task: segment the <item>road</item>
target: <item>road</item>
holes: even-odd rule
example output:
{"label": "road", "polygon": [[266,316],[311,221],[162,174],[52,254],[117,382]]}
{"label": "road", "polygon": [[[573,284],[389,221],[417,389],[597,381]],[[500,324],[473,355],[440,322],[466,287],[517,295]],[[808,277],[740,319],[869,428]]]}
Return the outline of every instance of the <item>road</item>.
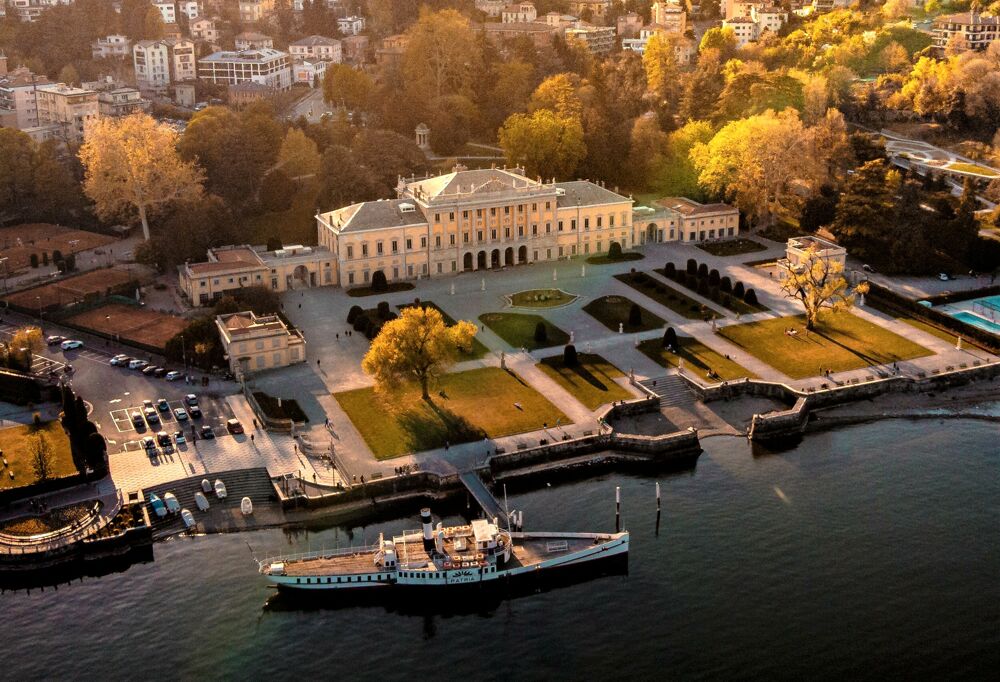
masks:
{"label": "road", "polygon": [[296,120],[300,117],[305,117],[309,122],[314,124],[320,122],[322,114],[330,109],[323,100],[323,94],[322,89],[317,88],[310,91],[311,92],[293,106],[288,116],[292,120]]}

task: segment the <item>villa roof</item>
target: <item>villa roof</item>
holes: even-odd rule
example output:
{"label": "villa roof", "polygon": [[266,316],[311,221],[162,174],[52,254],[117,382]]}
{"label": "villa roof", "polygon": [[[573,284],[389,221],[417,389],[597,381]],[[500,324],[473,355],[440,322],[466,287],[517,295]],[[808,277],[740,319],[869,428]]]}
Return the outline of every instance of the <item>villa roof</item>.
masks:
{"label": "villa roof", "polygon": [[464,193],[486,193],[539,185],[537,181],[526,178],[517,171],[502,169],[477,169],[475,170],[461,170],[438,176],[408,183],[407,188],[411,193],[418,189],[422,192],[421,200],[433,199],[445,195]]}
{"label": "villa roof", "polygon": [[580,180],[576,181],[555,183],[556,190],[564,190],[559,194],[557,203],[558,207],[596,205],[632,201],[628,198],[587,180]]}
{"label": "villa roof", "polygon": [[406,204],[413,206],[412,200],[394,199],[362,202],[349,207],[345,211],[346,220],[341,228],[341,232],[359,231],[389,227],[401,227],[427,224],[423,214],[416,209],[404,212],[400,209],[401,205]]}
{"label": "villa roof", "polygon": [[340,44],[340,40],[319,35],[311,35],[291,43],[290,46],[314,47],[315,46],[331,46]]}
{"label": "villa roof", "polygon": [[731,212],[737,210],[728,204],[722,203],[702,204],[690,199],[682,197],[664,197],[653,202],[654,204],[677,212],[685,216],[705,215],[723,212]]}

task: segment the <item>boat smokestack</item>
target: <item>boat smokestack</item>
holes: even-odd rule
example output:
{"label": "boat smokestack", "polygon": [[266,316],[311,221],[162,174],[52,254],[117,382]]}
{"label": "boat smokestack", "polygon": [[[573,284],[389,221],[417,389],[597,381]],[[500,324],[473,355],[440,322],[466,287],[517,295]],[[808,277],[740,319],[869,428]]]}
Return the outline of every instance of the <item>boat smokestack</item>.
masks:
{"label": "boat smokestack", "polygon": [[425,547],[428,549],[433,546],[434,537],[432,521],[431,510],[425,507],[420,510],[420,514],[422,526],[422,535]]}

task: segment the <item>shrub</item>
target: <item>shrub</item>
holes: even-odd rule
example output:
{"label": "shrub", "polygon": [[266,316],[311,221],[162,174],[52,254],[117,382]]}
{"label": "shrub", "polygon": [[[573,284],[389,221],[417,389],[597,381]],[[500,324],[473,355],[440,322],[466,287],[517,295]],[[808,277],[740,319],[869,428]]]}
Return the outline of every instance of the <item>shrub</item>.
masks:
{"label": "shrub", "polygon": [[720,290],[725,293],[728,294],[732,292],[732,284],[730,279],[727,275],[721,278],[719,284]]}
{"label": "shrub", "polygon": [[39,268],[39,256],[35,253],[31,253],[29,259],[30,257],[30,266],[33,268]]}
{"label": "shrub", "polygon": [[698,265],[697,261],[692,258],[687,260],[686,268],[686,272],[690,275],[694,275],[697,273]]}
{"label": "shrub", "polygon": [[713,286],[709,283],[709,297],[714,301],[719,301],[720,297],[720,292],[718,286]]}
{"label": "shrub", "polygon": [[746,290],[742,281],[737,281],[733,288],[732,293],[734,297],[738,299],[742,299]]}
{"label": "shrub", "polygon": [[714,287],[718,287],[720,283],[720,272],[716,269],[712,269],[709,273],[708,280],[709,278],[709,285]]}
{"label": "shrub", "polygon": [[697,288],[697,293],[703,296],[708,296],[708,287],[707,282],[704,278],[698,281]]}
{"label": "shrub", "polygon": [[699,279],[706,279],[708,276],[708,268],[706,264],[703,263],[698,266],[697,275]]}
{"label": "shrub", "polygon": [[377,315],[380,320],[388,320],[391,313],[389,305],[387,301],[382,301],[377,304]]}
{"label": "shrub", "polygon": [[630,306],[628,321],[629,326],[636,327],[642,325],[642,314],[641,309],[638,304],[634,303]]}
{"label": "shrub", "polygon": [[367,332],[367,331],[371,325],[371,321],[366,314],[361,314],[356,317],[353,323],[353,330],[363,333]]}
{"label": "shrub", "polygon": [[374,292],[384,292],[388,291],[388,285],[386,277],[382,270],[377,270],[372,274],[371,285],[371,290]]}
{"label": "shrub", "polygon": [[359,316],[363,314],[363,309],[357,305],[353,305],[349,310],[346,320],[348,324],[353,324]]}
{"label": "shrub", "polygon": [[68,271],[76,271],[76,259],[75,254],[71,253],[66,255],[65,260],[65,266]]}
{"label": "shrub", "polygon": [[671,262],[667,262],[664,268],[664,272],[665,276],[671,279],[675,277],[676,273],[676,269],[675,265]]}
{"label": "shrub", "polygon": [[665,332],[663,338],[662,343],[664,348],[671,347],[675,349],[678,348],[677,340],[677,336],[675,331],[673,327],[668,327]]}
{"label": "shrub", "polygon": [[758,304],[757,297],[754,289],[750,287],[745,293],[743,298],[744,302],[748,305],[754,306]]}
{"label": "shrub", "polygon": [[666,290],[664,286],[656,283],[655,290],[658,294],[663,294],[667,291]]}
{"label": "shrub", "polygon": [[620,244],[616,241],[612,241],[609,246],[608,257],[610,259],[618,259],[622,257],[622,248]]}
{"label": "shrub", "polygon": [[547,332],[547,328],[543,322],[537,322],[534,333],[534,341],[537,343],[545,343],[548,341]]}
{"label": "shrub", "polygon": [[573,344],[567,344],[564,349],[564,365],[567,367],[576,367],[579,363],[576,349]]}
{"label": "shrub", "polygon": [[63,260],[63,255],[60,249],[55,249],[52,253],[52,260],[55,264]]}

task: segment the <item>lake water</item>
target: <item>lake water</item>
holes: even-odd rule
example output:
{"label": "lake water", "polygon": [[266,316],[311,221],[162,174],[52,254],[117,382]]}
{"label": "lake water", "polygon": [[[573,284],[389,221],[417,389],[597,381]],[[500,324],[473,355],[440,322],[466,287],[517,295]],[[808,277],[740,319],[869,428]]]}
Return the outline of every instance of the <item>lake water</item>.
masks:
{"label": "lake water", "polygon": [[[952,421],[890,421],[809,436],[792,451],[756,456],[744,439],[710,438],[694,471],[654,477],[615,474],[513,494],[510,505],[524,511],[528,530],[613,530],[615,485],[622,488],[623,518],[633,537],[627,573],[595,578],[532,594],[457,604],[443,596],[415,604],[337,606],[277,596],[255,572],[247,542],[258,554],[295,551],[373,539],[378,532],[418,527],[417,512],[367,528],[329,528],[291,535],[279,530],[172,540],[155,546],[156,560],[121,573],[49,589],[0,594],[5,679],[244,678],[314,676],[326,679],[540,679],[881,678],[983,678],[1000,668],[1000,448],[995,423]],[[658,536],[655,531],[654,482],[662,485],[664,511]]]}

